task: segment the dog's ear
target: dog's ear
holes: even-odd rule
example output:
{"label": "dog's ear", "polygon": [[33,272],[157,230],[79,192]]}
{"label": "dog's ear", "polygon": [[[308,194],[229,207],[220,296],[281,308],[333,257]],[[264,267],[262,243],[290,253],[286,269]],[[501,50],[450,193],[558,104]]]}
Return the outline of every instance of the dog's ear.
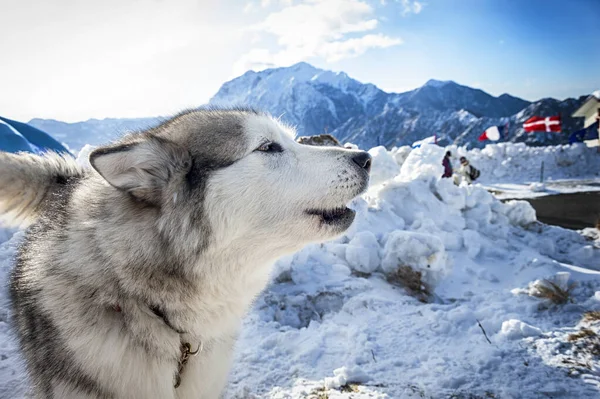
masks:
{"label": "dog's ear", "polygon": [[92,166],[109,184],[118,189],[129,193],[137,199],[149,203],[158,205],[169,183],[175,178],[184,176],[189,170],[191,166],[191,157],[188,151],[169,141],[155,137],[151,137],[139,142],[98,148],[91,153],[89,158]]}

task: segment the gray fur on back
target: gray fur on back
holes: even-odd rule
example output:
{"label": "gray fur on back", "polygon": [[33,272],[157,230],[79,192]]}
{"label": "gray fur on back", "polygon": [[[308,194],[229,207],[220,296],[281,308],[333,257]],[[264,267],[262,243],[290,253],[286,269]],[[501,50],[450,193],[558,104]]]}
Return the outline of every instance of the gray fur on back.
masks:
{"label": "gray fur on back", "polygon": [[[184,112],[152,129],[129,135],[113,144],[96,149],[89,157],[94,170],[83,170],[73,162],[56,156],[13,155],[0,153],[0,165],[12,172],[0,175],[0,213],[11,223],[32,222],[19,250],[10,284],[14,323],[26,361],[32,388],[39,398],[199,398],[218,398],[226,381],[232,350],[242,317],[268,280],[271,261],[312,241],[335,237],[349,226],[325,226],[316,215],[307,214],[304,207],[338,208],[365,189],[368,178],[349,158],[357,153],[341,149],[320,149],[296,144],[285,128],[267,116],[250,110],[198,110]],[[199,356],[192,359],[182,374],[181,387],[174,389],[174,378],[184,341],[203,348]],[[268,154],[254,149],[266,140],[280,142],[284,152]],[[319,180],[315,166],[332,172]],[[361,182],[348,184],[349,177]],[[11,182],[10,190],[1,184]]]}

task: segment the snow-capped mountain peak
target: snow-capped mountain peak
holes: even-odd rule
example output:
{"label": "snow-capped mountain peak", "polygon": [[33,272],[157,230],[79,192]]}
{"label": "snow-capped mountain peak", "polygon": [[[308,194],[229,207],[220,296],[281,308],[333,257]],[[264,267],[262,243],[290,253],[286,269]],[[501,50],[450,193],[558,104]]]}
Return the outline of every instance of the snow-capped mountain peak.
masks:
{"label": "snow-capped mountain peak", "polygon": [[449,80],[444,81],[433,79],[431,79],[427,81],[424,86],[438,88],[451,84],[457,84],[453,81]]}
{"label": "snow-capped mountain peak", "polygon": [[[581,121],[573,119],[569,116],[587,97],[566,100],[544,99],[532,103],[506,93],[496,97],[481,90],[458,84],[453,81],[429,80],[423,86],[404,93],[388,93],[371,84],[359,82],[345,73],[320,69],[303,61],[291,66],[248,72],[222,85],[209,104],[216,106],[249,106],[266,111],[296,127],[299,135],[333,133],[341,142],[352,142],[364,148],[380,145],[391,147],[411,144],[423,138],[437,134],[442,144],[454,143],[464,145],[483,146],[476,138],[489,126],[509,123],[509,141],[523,141],[533,144],[558,144],[568,141],[568,135],[528,135],[523,132],[521,121],[533,115],[547,116],[561,114],[567,133],[581,127]],[[64,132],[80,130],[80,134],[72,136],[76,142],[72,148],[80,148],[81,139],[96,142],[96,138],[86,139],[82,136],[97,132],[106,137],[119,131],[147,127],[148,120],[107,120],[91,121],[74,124],[36,120],[32,124],[70,144]]]}
{"label": "snow-capped mountain peak", "polygon": [[387,93],[371,84],[364,84],[350,77],[345,72],[334,72],[316,68],[304,62],[285,68],[278,68],[249,73],[224,84],[217,94],[209,102],[214,105],[247,105],[259,108],[278,116],[284,115],[283,120],[297,127],[299,135],[319,134],[325,132],[333,133],[340,141],[351,141],[365,148],[376,145],[392,146],[410,144],[422,138],[436,134],[451,143],[459,137],[477,145],[477,138],[474,133],[465,134],[472,126],[503,123],[503,118],[509,118],[526,108],[532,103],[507,94],[495,97],[481,90],[462,85],[450,80],[444,81],[432,79],[419,88],[403,93]]}

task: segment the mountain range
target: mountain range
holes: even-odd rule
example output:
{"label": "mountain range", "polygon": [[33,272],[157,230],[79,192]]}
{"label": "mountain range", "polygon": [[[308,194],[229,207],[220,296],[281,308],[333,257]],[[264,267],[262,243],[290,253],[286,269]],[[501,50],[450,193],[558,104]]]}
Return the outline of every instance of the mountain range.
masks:
{"label": "mountain range", "polygon": [[[326,132],[332,134],[342,142],[351,142],[365,148],[381,145],[388,147],[409,145],[418,140],[436,134],[440,143],[481,147],[486,144],[476,140],[486,128],[493,125],[509,125],[508,141],[525,142],[530,145],[549,145],[569,142],[567,133],[581,128],[582,121],[571,118],[571,114],[588,96],[563,100],[547,98],[531,102],[506,94],[495,97],[483,91],[448,81],[430,80],[422,87],[403,93],[388,93],[371,84],[359,82],[343,72],[332,72],[316,68],[304,62],[288,67],[268,69],[260,72],[250,71],[224,84],[209,102],[208,106],[249,106],[269,112],[297,129],[299,135],[312,135]],[[100,144],[126,131],[146,128],[158,122],[161,118],[91,120],[72,124],[50,120],[34,119],[29,124],[46,131],[73,148],[81,147],[84,143]],[[547,116],[562,115],[563,133],[524,133],[522,123],[533,115]]]}

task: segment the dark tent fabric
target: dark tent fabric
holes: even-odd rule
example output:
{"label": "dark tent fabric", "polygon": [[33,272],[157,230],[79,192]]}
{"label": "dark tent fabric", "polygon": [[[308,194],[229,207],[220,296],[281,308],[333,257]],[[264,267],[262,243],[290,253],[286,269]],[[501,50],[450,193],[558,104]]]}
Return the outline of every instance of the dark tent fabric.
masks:
{"label": "dark tent fabric", "polygon": [[58,153],[71,154],[66,148],[48,134],[34,127],[24,123],[5,118],[0,116],[0,120],[5,123],[0,123],[0,150],[14,153],[24,151],[38,153],[42,153],[48,151],[53,151]]}

